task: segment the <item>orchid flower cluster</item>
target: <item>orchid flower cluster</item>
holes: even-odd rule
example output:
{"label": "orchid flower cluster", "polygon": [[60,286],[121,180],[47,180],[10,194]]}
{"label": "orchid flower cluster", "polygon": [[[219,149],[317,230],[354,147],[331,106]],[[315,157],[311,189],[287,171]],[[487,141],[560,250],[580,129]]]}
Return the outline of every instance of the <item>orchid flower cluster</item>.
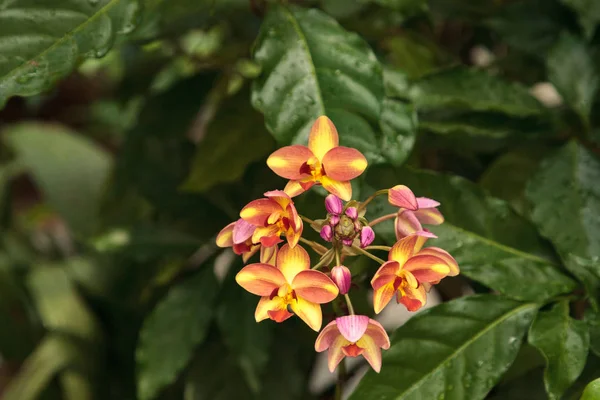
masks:
{"label": "orchid flower cluster", "polygon": [[[374,313],[378,315],[394,297],[410,311],[416,311],[426,304],[427,291],[444,277],[458,275],[458,264],[451,255],[437,247],[423,247],[426,241],[437,237],[421,225],[443,223],[443,217],[437,208],[440,204],[432,199],[416,197],[408,187],[400,185],[378,191],[363,202],[352,200],[351,180],[362,174],[367,166],[367,159],[356,149],[340,146],[336,128],[326,116],[320,116],[312,126],[307,146],[295,145],[284,147],[271,154],[266,163],[277,175],[290,180],[284,189],[266,192],[263,198],[252,201],[241,210],[239,219],[225,227],[215,239],[220,247],[230,247],[247,262],[255,253],[260,252],[260,262],[247,265],[236,274],[236,282],[246,290],[260,297],[255,313],[257,323],[266,319],[282,322],[295,315],[317,332],[321,331],[322,321],[321,304],[332,302],[341,294],[344,298],[348,315],[340,315],[324,327],[316,339],[315,350],[321,352],[328,350],[328,365],[332,373],[344,357],[363,356],[376,372],[381,371],[381,350],[390,348],[389,337],[381,324],[365,315],[355,315],[349,295],[352,279],[351,269],[343,264],[348,257],[364,255],[382,264],[372,279]],[[293,198],[310,189],[314,185],[320,185],[330,193],[325,199],[326,219],[312,220],[297,213]],[[394,218],[397,241],[392,247],[371,245],[375,238],[374,225]],[[365,218],[367,205],[378,195],[387,195],[389,202],[399,210],[369,222]],[[318,232],[329,247],[302,237],[305,222]],[[320,260],[311,268],[309,255],[300,242],[320,254]],[[373,250],[388,251],[388,262],[372,254]]]}

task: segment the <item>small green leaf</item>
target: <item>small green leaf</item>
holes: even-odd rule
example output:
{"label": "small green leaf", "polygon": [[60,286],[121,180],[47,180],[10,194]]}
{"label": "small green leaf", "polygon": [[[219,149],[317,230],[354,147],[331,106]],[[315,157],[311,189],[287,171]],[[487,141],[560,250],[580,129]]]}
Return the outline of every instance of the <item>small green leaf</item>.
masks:
{"label": "small green leaf", "polygon": [[375,400],[444,399],[448,400],[483,399],[511,364],[518,353],[522,338],[536,313],[537,304],[523,303],[492,295],[482,295],[463,298],[442,304],[418,314],[394,332],[391,348],[384,352],[381,373],[369,371],[350,398],[352,400]]}
{"label": "small green leaf", "polygon": [[[229,101],[222,105],[214,119],[207,128],[205,135],[197,146],[190,174],[182,186],[182,190],[190,192],[201,192],[206,191],[217,184],[235,181],[240,178],[250,163],[256,161],[266,155],[274,146],[273,139],[264,129],[260,129],[262,122],[262,117],[251,108],[247,99],[247,93],[245,95],[237,96]],[[236,118],[230,118],[233,114]]]}
{"label": "small green leaf", "polygon": [[600,311],[596,310],[592,308],[588,308],[585,312],[584,316],[584,320],[588,326],[590,338],[590,350],[600,357]]}
{"label": "small green leaf", "polygon": [[595,96],[600,88],[600,74],[594,62],[591,52],[583,41],[569,33],[563,33],[558,41],[548,54],[546,61],[549,79],[565,100],[577,113],[585,125],[589,126],[590,114]]}
{"label": "small green leaf", "polygon": [[4,2],[0,10],[2,46],[2,57],[0,57],[0,109],[12,95],[27,96],[35,95],[50,88],[53,83],[67,75],[74,69],[81,58],[100,57],[107,53],[115,41],[116,36],[131,33],[138,22],[142,6],[140,1],[130,0],[93,0],[83,1],[49,0],[42,2],[31,0],[15,0],[8,2]]}
{"label": "small green leaf", "polygon": [[596,310],[600,305],[598,302],[600,298],[600,260],[597,258],[591,260],[577,256],[571,253],[569,253],[565,261],[565,266],[583,285],[588,295],[592,305]]}
{"label": "small green leaf", "polygon": [[393,165],[398,166],[403,164],[410,154],[414,146],[416,138],[417,117],[415,109],[412,105],[402,101],[386,97],[382,104],[382,112],[380,122],[381,133],[383,134],[382,139],[381,150],[384,156]]}
{"label": "small green leaf", "polygon": [[538,171],[529,182],[526,194],[532,205],[532,219],[539,228],[541,233],[553,243],[563,257],[571,253],[584,258],[600,257],[600,184],[600,160],[582,146],[576,142],[572,141],[551,157],[543,161]]}
{"label": "small green leaf", "polygon": [[538,349],[546,360],[546,367],[544,375],[545,386],[550,400],[558,400],[567,389],[572,385],[582,372],[584,368],[589,348],[589,336],[587,327],[584,322],[573,319],[569,315],[569,301],[563,301],[554,305],[550,311],[543,311],[538,314],[529,331],[528,339],[529,343]]}
{"label": "small green leaf", "polygon": [[265,115],[265,122],[268,129],[281,144],[306,143],[310,128],[318,116],[325,115],[332,119],[340,135],[340,143],[345,146],[355,147],[364,153],[371,163],[383,160],[377,132],[373,129],[379,122],[384,94],[382,69],[375,56],[364,40],[357,35],[344,30],[335,20],[318,10],[272,5],[263,22],[254,50],[254,60],[261,65],[263,74],[254,81],[251,104]]}
{"label": "small green leaf", "polygon": [[11,126],[5,130],[4,138],[9,146],[13,148],[17,155],[19,164],[31,174],[48,202],[69,224],[77,233],[91,233],[96,226],[102,193],[112,164],[110,156],[97,145],[67,128],[62,126],[33,123],[23,123]]}
{"label": "small green leaf", "polygon": [[593,38],[595,30],[600,23],[600,3],[594,0],[561,0],[562,3],[568,6],[578,14],[579,24],[583,30],[585,36],[589,41]]}
{"label": "small green leaf", "polygon": [[196,346],[204,340],[213,314],[213,302],[218,292],[218,284],[212,268],[207,265],[203,271],[172,288],[165,297],[158,304],[146,319],[141,330],[136,352],[137,368],[138,375],[137,380],[138,394],[141,400],[149,400],[155,398],[163,388],[176,380],[177,376],[189,361]]}
{"label": "small green leaf", "polygon": [[[378,189],[391,187],[397,184],[406,184],[418,196],[429,197],[441,202],[440,210],[445,217],[445,222],[439,226],[426,226],[439,237],[429,244],[444,248],[456,258],[462,274],[512,298],[528,301],[543,301],[562,293],[567,293],[575,288],[575,282],[560,271],[559,267],[546,257],[548,250],[532,225],[513,211],[506,202],[487,196],[481,188],[463,178],[406,168],[395,171],[391,168],[373,167],[368,172],[367,181],[371,187]],[[376,225],[375,231],[389,244],[396,242],[393,220]],[[379,199],[369,206],[369,212],[374,211],[374,215],[382,215],[398,211],[387,203],[387,199]]]}
{"label": "small green leaf", "polygon": [[531,96],[526,88],[518,83],[508,82],[489,74],[486,71],[461,67],[456,67],[427,75],[415,81],[408,94],[419,110],[452,107],[475,111],[494,111],[517,117],[537,116],[545,111],[537,100]]}
{"label": "small green leaf", "polygon": [[587,385],[580,399],[581,400],[596,400],[600,399],[600,378],[598,378]]}

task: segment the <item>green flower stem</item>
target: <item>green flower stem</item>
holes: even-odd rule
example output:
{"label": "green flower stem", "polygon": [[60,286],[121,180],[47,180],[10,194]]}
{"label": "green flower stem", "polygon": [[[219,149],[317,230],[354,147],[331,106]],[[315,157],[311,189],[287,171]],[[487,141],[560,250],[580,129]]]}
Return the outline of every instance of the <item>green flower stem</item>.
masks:
{"label": "green flower stem", "polygon": [[317,253],[322,256],[327,252],[326,248],[320,244],[313,241],[308,240],[304,238],[300,237],[299,240],[303,243],[309,246]]}
{"label": "green flower stem", "polygon": [[359,212],[365,208],[374,198],[380,195],[387,194],[389,190],[390,189],[383,189],[377,191],[363,202],[362,202],[358,208],[358,210]]}
{"label": "green flower stem", "polygon": [[376,261],[380,264],[382,264],[386,262],[382,259],[357,246],[353,244],[352,249]]}
{"label": "green flower stem", "polygon": [[314,266],[311,269],[315,270],[327,264],[328,264],[328,256],[333,250],[334,249],[329,249],[323,255],[320,261]]}
{"label": "green flower stem", "polygon": [[368,246],[364,249],[367,250],[374,250],[391,251],[391,247],[389,246],[378,245],[374,245],[372,246]]}
{"label": "green flower stem", "polygon": [[354,315],[355,313],[354,309],[348,294],[347,293],[344,295],[345,299],[350,315]]}
{"label": "green flower stem", "polygon": [[372,220],[369,224],[371,227],[379,223],[396,217],[397,214],[395,213],[390,213],[392,214],[388,214],[375,219],[376,220]]}
{"label": "green flower stem", "polygon": [[308,218],[302,215],[299,215],[301,219],[305,222],[309,224],[313,224],[315,221]]}

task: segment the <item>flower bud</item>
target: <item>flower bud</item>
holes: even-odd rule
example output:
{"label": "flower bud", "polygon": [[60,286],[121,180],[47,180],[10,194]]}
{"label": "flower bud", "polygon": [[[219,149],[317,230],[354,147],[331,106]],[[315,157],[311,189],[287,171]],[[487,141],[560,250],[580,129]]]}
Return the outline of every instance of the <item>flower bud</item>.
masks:
{"label": "flower bud", "polygon": [[329,224],[334,227],[339,224],[340,220],[340,217],[337,215],[331,215],[329,218]]}
{"label": "flower bud", "polygon": [[375,238],[375,234],[373,229],[369,226],[365,226],[361,228],[360,239],[360,244],[361,248],[367,247],[368,246],[373,242]]}
{"label": "flower bud", "polygon": [[358,211],[356,207],[348,207],[345,212],[345,214],[349,217],[354,220],[358,218]]}
{"label": "flower bud", "polygon": [[325,241],[331,242],[333,238],[333,230],[331,226],[329,225],[325,225],[321,228],[320,235]]}
{"label": "flower bud", "polygon": [[349,247],[353,245],[353,239],[342,239],[342,243],[346,246],[350,246]]}
{"label": "flower bud", "polygon": [[339,289],[340,294],[345,294],[349,291],[351,284],[351,273],[349,269],[342,265],[340,266],[335,266],[331,271],[331,277],[333,281]]}
{"label": "flower bud", "polygon": [[325,206],[327,210],[327,212],[333,215],[339,215],[342,213],[343,209],[343,205],[341,199],[336,196],[332,194],[330,194],[326,197],[325,202]]}

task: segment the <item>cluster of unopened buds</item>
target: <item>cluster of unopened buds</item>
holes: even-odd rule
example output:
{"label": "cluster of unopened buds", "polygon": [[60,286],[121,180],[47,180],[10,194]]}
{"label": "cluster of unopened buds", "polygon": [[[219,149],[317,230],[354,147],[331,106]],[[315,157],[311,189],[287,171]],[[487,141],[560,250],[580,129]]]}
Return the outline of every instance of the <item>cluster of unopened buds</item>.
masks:
{"label": "cluster of unopened buds", "polygon": [[[387,333],[378,322],[365,315],[355,315],[349,294],[353,272],[342,263],[349,257],[364,255],[382,264],[371,280],[374,312],[378,315],[394,297],[410,311],[416,311],[426,304],[427,291],[444,277],[458,275],[459,269],[453,257],[438,247],[422,247],[428,239],[437,237],[421,225],[443,223],[443,217],[437,208],[440,204],[432,199],[416,197],[408,187],[400,185],[378,191],[361,203],[352,199],[351,180],[362,174],[367,166],[367,160],[358,150],[340,146],[336,128],[326,116],[320,116],[310,130],[308,146],[294,145],[276,150],[267,160],[268,165],[276,174],[290,180],[284,189],[266,192],[263,198],[252,201],[241,210],[240,219],[226,226],[217,236],[217,245],[231,248],[246,261],[260,251],[260,262],[247,265],[237,273],[236,280],[244,289],[260,297],[255,313],[257,323],[268,318],[281,323],[295,314],[316,332],[321,331],[314,346],[317,352],[328,350],[328,365],[332,373],[345,356],[354,357],[362,355],[378,373],[382,365],[381,349],[389,349],[390,343]],[[314,185],[320,185],[330,193],[325,199],[326,219],[315,220],[299,215],[292,199]],[[392,247],[371,245],[375,238],[374,225],[394,218],[397,241]],[[369,222],[364,217],[367,205],[378,195],[387,195],[389,203],[398,208],[397,212],[379,217]],[[340,315],[322,329],[321,305],[335,300],[340,294],[344,297],[348,315]],[[329,248],[302,237],[304,222],[308,223],[329,244]],[[311,268],[309,254],[299,243],[306,245],[320,255],[320,260]],[[372,254],[373,250],[388,251],[387,262]]]}

